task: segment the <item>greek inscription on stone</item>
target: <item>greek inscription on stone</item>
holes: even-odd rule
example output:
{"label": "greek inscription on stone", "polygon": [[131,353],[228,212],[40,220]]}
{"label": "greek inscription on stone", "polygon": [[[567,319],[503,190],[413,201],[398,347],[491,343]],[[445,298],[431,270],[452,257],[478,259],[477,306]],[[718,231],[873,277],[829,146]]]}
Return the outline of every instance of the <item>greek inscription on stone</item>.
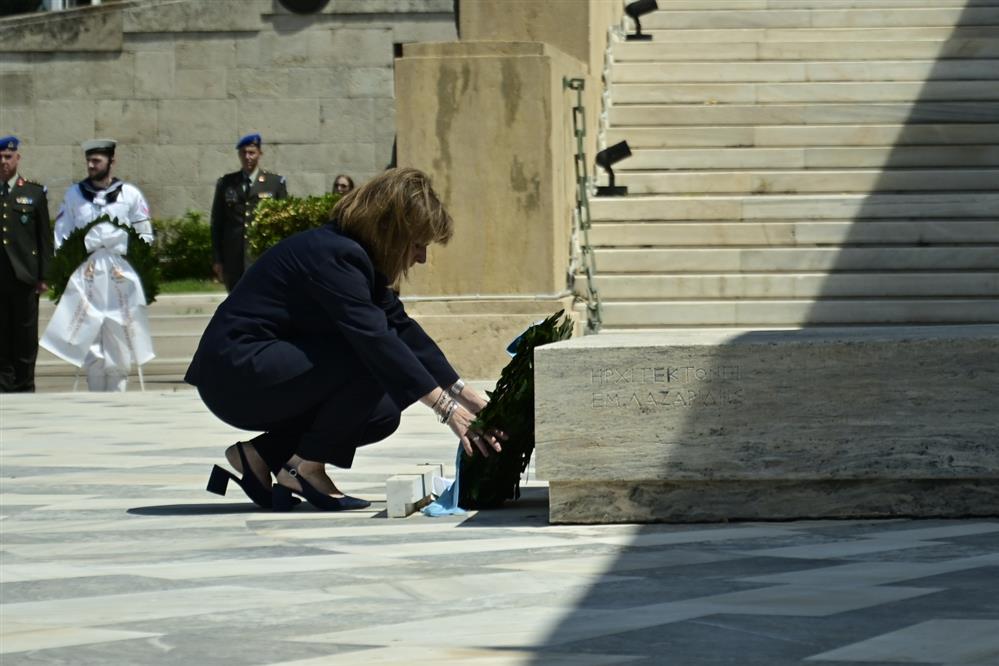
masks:
{"label": "greek inscription on stone", "polygon": [[740,366],[732,365],[710,367],[693,365],[661,366],[605,367],[590,369],[591,401],[590,407],[594,409],[624,409],[648,412],[664,409],[682,409],[696,406],[707,407],[716,407],[742,404],[742,388],[734,385],[741,379]]}
{"label": "greek inscription on stone", "polygon": [[705,382],[726,380],[731,381],[740,380],[740,366],[729,365],[708,367],[696,366],[671,366],[611,368],[594,368],[590,370],[590,385],[601,386],[629,384],[645,385],[654,384],[680,384],[696,382]]}
{"label": "greek inscription on stone", "polygon": [[616,408],[631,408],[643,411],[652,411],[657,409],[686,408],[697,406],[718,407],[724,405],[738,405],[743,402],[742,388],[734,387],[714,387],[709,388],[643,391],[611,391],[591,393],[591,408],[597,409]]}

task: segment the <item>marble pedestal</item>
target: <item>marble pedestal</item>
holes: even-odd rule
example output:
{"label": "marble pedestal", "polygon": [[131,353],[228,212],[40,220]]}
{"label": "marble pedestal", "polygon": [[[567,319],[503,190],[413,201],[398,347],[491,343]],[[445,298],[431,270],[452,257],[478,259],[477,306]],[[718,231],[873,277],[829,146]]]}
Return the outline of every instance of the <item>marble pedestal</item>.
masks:
{"label": "marble pedestal", "polygon": [[923,517],[999,516],[999,325],[829,329],[748,332],[716,331],[637,332],[582,337],[535,350],[537,471],[550,485],[550,521],[581,523],[919,516]]}

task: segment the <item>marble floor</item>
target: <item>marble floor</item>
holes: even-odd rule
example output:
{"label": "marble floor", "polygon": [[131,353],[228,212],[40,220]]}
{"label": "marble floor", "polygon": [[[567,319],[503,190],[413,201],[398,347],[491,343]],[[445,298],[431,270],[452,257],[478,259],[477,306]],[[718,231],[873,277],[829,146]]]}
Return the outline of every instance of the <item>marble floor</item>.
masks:
{"label": "marble floor", "polygon": [[549,526],[545,484],[529,478],[522,499],[503,510],[451,517],[390,519],[385,516],[384,480],[416,462],[453,462],[455,442],[424,407],[406,412],[400,431],[386,442],[360,450],[354,468],[335,477],[350,492],[374,501],[369,511],[322,514],[304,506],[284,515],[258,511],[236,490],[223,499],[203,491],[210,467],[239,434],[210,416],[190,389],[125,394],[49,393],[0,396],[0,656],[1,664],[143,665],[153,664],[318,666],[324,664],[556,664],[782,665],[999,664],[999,520],[843,521],[685,525]]}

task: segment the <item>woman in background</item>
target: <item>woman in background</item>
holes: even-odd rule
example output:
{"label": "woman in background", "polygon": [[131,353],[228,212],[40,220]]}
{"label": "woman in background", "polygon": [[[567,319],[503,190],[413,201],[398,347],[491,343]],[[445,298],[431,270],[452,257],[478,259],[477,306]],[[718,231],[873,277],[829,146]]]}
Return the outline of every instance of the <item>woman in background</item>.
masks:
{"label": "woman in background", "polygon": [[333,185],[333,194],[339,194],[342,196],[355,189],[355,185],[352,178],[344,174],[340,174],[335,177]]}

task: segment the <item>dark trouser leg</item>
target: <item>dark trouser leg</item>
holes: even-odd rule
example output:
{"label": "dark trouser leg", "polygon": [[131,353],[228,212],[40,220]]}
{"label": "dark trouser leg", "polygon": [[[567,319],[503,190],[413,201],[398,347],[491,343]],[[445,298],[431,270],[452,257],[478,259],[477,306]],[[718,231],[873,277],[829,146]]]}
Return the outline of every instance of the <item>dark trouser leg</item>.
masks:
{"label": "dark trouser leg", "polygon": [[242,267],[237,268],[227,264],[223,266],[223,280],[227,290],[227,292],[231,292],[241,277],[243,272],[241,269]]}
{"label": "dark trouser leg", "polygon": [[0,290],[0,392],[31,392],[35,390],[34,376],[38,347],[38,296],[33,286],[12,280]]}
{"label": "dark trouser leg", "polygon": [[245,261],[245,251],[241,249],[235,250],[231,249],[223,254],[223,280],[228,292],[231,292],[244,273],[246,264]]}
{"label": "dark trouser leg", "polygon": [[357,448],[386,438],[398,428],[400,421],[400,411],[388,396],[373,382],[358,381],[329,394],[323,402],[302,415],[279,424],[251,441],[272,471],[278,471],[294,453],[307,460],[329,463],[342,468],[350,468]]}
{"label": "dark trouser leg", "polygon": [[399,428],[401,413],[393,401],[384,392],[365,418],[357,419],[344,418],[342,407],[328,401],[320,411],[311,429],[302,436],[297,454],[307,460],[327,462],[341,468],[350,468],[357,448],[386,438]]}
{"label": "dark trouser leg", "polygon": [[[296,452],[305,459],[350,468],[357,447],[383,439],[399,428],[400,410],[358,361],[340,356],[336,363],[319,362],[312,371],[276,386],[257,388],[247,387],[245,381],[230,381],[218,375],[208,375],[209,379],[197,387],[207,407],[223,421],[238,428],[265,432],[251,441],[272,471],[279,470]],[[275,344],[271,351],[278,351]]]}

